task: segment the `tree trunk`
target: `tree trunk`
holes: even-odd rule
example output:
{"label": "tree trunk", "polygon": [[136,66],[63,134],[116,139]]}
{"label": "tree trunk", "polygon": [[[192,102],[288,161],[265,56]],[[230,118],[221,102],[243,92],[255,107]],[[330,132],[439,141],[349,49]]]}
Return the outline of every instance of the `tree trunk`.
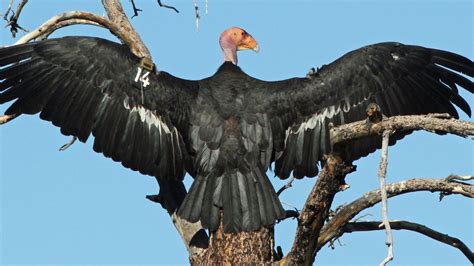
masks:
{"label": "tree trunk", "polygon": [[208,264],[217,265],[230,264],[234,265],[251,264],[268,264],[274,261],[273,251],[274,241],[274,228],[262,228],[253,232],[241,232],[236,234],[224,233],[222,222],[220,223],[219,229],[211,234],[209,246],[201,256],[194,256],[190,259],[192,265],[204,265]]}

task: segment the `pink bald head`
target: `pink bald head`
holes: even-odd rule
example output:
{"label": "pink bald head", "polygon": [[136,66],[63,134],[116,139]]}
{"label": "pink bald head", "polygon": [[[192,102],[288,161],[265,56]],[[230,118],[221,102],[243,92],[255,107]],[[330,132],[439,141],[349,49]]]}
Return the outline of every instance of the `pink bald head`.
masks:
{"label": "pink bald head", "polygon": [[257,52],[260,50],[258,44],[254,38],[244,30],[238,27],[231,27],[223,32],[220,36],[219,42],[224,54],[224,61],[229,61],[237,65],[238,60],[237,57],[237,51],[244,50],[253,50]]}

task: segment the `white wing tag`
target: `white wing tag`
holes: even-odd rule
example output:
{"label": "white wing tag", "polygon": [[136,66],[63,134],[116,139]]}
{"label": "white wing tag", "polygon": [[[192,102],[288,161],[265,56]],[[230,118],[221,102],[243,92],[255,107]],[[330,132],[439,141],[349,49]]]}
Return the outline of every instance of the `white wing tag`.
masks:
{"label": "white wing tag", "polygon": [[139,67],[137,69],[137,73],[134,80],[136,82],[141,82],[141,85],[145,88],[149,85],[150,85],[149,79],[148,77],[150,73],[150,71],[143,71],[143,68]]}

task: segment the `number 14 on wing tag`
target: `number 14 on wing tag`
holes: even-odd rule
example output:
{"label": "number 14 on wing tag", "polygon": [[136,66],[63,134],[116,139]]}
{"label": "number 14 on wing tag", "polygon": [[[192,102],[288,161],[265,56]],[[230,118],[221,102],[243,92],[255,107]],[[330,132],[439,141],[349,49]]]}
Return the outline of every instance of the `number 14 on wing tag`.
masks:
{"label": "number 14 on wing tag", "polygon": [[142,71],[144,70],[140,67],[138,67],[138,70],[136,76],[134,80],[136,82],[141,82],[143,87],[145,88],[149,85],[150,85],[149,79],[148,75],[149,77],[150,72],[148,71]]}

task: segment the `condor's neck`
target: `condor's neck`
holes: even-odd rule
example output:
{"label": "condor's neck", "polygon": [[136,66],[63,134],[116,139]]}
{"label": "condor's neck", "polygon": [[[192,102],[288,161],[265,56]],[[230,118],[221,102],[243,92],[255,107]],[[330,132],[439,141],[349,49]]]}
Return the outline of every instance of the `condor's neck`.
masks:
{"label": "condor's neck", "polygon": [[234,42],[228,38],[223,38],[220,43],[224,54],[224,61],[232,62],[233,64],[237,65],[238,61],[237,56],[237,48]]}
{"label": "condor's neck", "polygon": [[224,52],[224,61],[232,62],[233,64],[237,65],[238,61],[237,56],[237,51],[234,49],[225,49]]}

